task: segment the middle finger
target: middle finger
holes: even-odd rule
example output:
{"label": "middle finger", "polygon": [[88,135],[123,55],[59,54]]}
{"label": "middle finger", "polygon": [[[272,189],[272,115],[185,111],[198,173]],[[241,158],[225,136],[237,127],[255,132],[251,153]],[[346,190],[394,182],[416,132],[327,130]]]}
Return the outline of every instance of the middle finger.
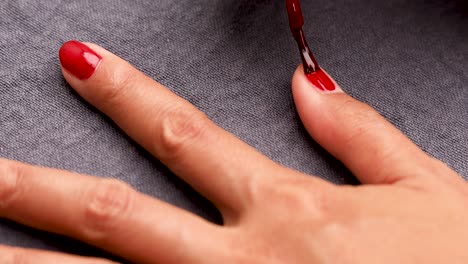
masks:
{"label": "middle finger", "polygon": [[[280,174],[283,168],[224,130],[217,126],[191,104],[137,70],[123,60],[96,45],[68,42],[61,48],[60,57],[65,78],[76,91],[88,101],[113,119],[124,131],[158,158],[174,172],[210,199],[223,211],[234,211],[243,205],[244,195],[248,190],[253,188],[268,175]],[[73,66],[93,56],[96,67],[90,75],[77,75]],[[79,55],[86,51],[88,57]]]}

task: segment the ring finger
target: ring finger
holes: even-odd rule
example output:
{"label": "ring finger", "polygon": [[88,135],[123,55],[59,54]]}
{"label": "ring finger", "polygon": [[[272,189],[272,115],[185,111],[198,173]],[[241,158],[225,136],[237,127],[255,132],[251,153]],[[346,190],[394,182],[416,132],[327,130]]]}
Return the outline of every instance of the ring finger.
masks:
{"label": "ring finger", "polygon": [[115,180],[97,178],[53,169],[41,168],[6,160],[0,160],[0,216],[35,228],[73,237],[138,263],[151,263],[156,261],[163,263],[193,263],[212,250],[212,244],[223,242],[221,228],[183,210],[135,191],[125,184]]}
{"label": "ring finger", "polygon": [[10,263],[33,264],[45,264],[43,263],[52,264],[110,264],[115,263],[108,260],[93,258],[76,256],[64,254],[50,252],[37,250],[17,248],[2,246],[0,246],[0,263]]}

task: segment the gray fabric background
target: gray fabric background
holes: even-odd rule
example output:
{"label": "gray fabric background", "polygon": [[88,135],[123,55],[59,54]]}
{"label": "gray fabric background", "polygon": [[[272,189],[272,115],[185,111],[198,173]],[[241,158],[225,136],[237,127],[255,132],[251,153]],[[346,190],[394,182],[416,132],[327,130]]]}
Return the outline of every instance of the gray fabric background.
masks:
{"label": "gray fabric background", "polygon": [[[60,73],[57,52],[61,44],[70,39],[95,42],[124,58],[146,73],[193,103],[220,125],[282,164],[338,183],[355,182],[348,171],[308,137],[297,116],[290,93],[290,79],[300,59],[294,42],[290,35],[283,1],[263,0],[133,0],[72,1],[68,0],[2,0],[0,6],[0,156],[46,166],[57,167],[100,176],[110,176],[124,180],[139,190],[218,222],[220,217],[214,208],[123,134],[107,119],[78,97],[64,81]],[[360,0],[302,0],[306,23],[305,29],[318,60],[350,94],[376,108],[427,152],[444,161],[467,179],[468,175],[468,16],[465,1],[423,0],[394,0],[382,1]],[[0,243],[19,246],[52,249],[87,255],[101,255],[99,251],[69,239],[36,231],[2,220],[0,224]]]}

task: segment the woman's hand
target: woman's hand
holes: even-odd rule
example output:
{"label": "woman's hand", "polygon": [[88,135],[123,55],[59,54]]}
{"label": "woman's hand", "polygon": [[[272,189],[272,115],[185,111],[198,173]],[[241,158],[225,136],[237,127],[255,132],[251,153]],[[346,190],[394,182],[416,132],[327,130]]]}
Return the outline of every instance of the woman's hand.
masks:
{"label": "woman's hand", "polygon": [[[442,163],[428,156],[370,107],[355,100],[338,89],[332,92],[321,92],[307,80],[300,66],[293,79],[293,91],[298,110],[307,129],[315,140],[346,165],[365,185],[357,187],[335,185],[276,164],[212,122],[192,105],[135,69],[126,62],[96,45],[68,42],[62,49],[60,55],[65,78],[80,95],[115,121],[124,131],[217,206],[224,217],[224,226],[218,226],[188,212],[137,192],[122,182],[33,166],[6,160],[0,161],[0,216],[37,228],[76,238],[138,263],[400,263],[468,263],[468,186],[462,178]],[[0,263],[62,263],[66,264],[107,263],[102,260],[18,248],[0,247]]]}

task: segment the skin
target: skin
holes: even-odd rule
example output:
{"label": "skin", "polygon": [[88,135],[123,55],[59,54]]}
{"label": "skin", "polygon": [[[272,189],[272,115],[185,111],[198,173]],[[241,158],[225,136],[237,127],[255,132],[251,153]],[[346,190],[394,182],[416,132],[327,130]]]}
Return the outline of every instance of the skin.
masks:
{"label": "skin", "polygon": [[[111,118],[125,132],[216,205],[222,213],[225,225],[218,226],[188,212],[138,192],[123,182],[112,179],[105,179],[54,169],[37,167],[9,160],[0,160],[0,216],[36,228],[72,237],[104,249],[135,263],[315,263],[320,264],[353,263],[468,263],[468,187],[463,179],[441,162],[430,157],[370,107],[346,95],[340,88],[333,92],[321,92],[307,81],[300,66],[293,77],[292,85],[295,102],[303,123],[313,138],[348,167],[364,185],[358,186],[336,186],[321,179],[292,170],[275,163],[212,122],[192,105],[106,50],[88,43],[103,59],[93,76],[87,80],[79,80],[63,69],[64,77],[81,96]],[[64,263],[68,264],[109,263],[109,261],[48,252],[2,246],[0,250],[0,263]]]}

